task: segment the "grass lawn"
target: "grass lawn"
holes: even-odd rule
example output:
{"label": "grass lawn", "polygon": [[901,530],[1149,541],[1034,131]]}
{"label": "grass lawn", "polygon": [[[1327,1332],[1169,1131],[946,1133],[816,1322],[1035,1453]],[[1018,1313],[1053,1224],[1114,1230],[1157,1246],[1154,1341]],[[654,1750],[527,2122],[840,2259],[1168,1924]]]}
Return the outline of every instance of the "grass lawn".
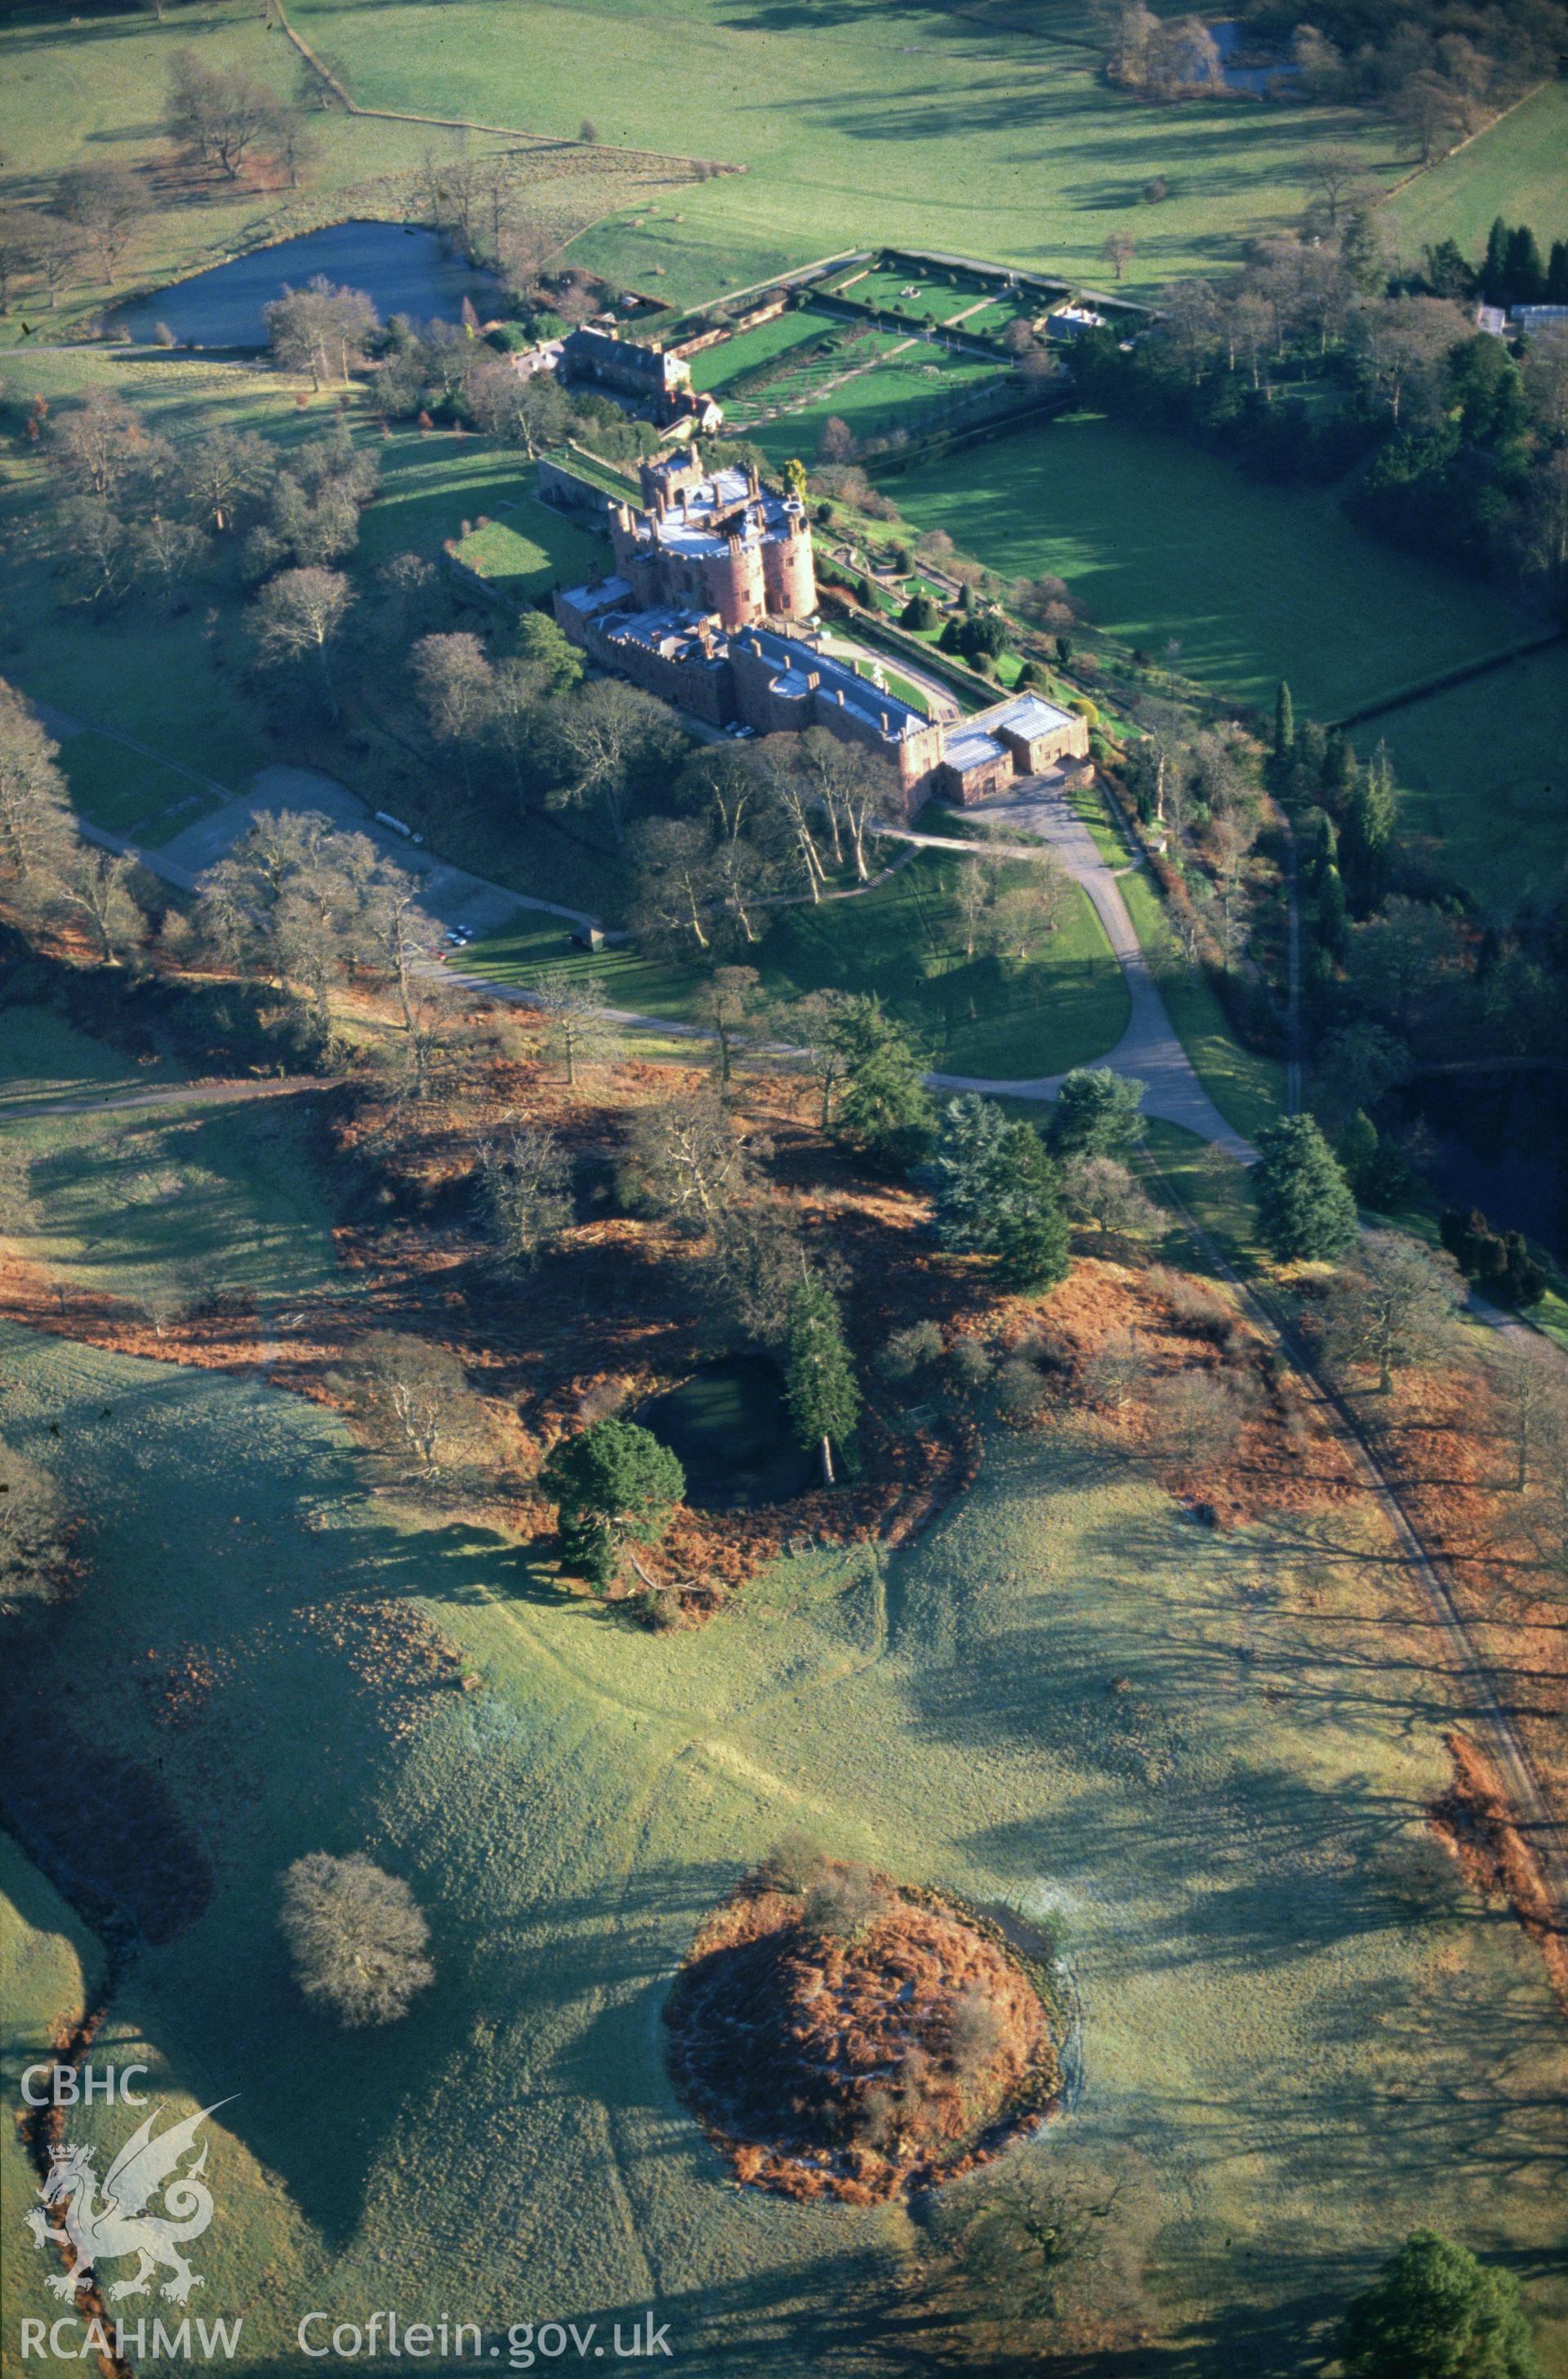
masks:
{"label": "grass lawn", "polygon": [[1548,906],[1561,893],[1568,853],[1568,644],[1558,644],[1448,692],[1392,712],[1358,730],[1357,740],[1366,749],[1381,735],[1390,745],[1401,788],[1400,833],[1430,850],[1479,900],[1508,913],[1526,897]]}
{"label": "grass lawn", "polygon": [[[1562,2048],[1538,1953],[1506,1915],[1442,1887],[1427,1904],[1400,1897],[1400,1864],[1422,1843],[1421,1804],[1441,1782],[1450,1691],[1381,1536],[1354,1512],[1214,1537],[1191,1527],[1153,1486],[1063,1433],[995,1442],[980,1483],[909,1553],[814,1552],[778,1564],[706,1631],[653,1639],[557,1592],[502,1536],[371,1503],[335,1418],[264,1388],[43,1341],[30,1356],[10,1422],[31,1452],[69,1444],[72,1482],[103,1512],[93,1589],[62,1617],[54,1659],[77,1682],[76,1721],[158,1772],[217,1869],[215,1899],[187,1933],[138,1957],[110,2017],[116,2056],[145,2055],[172,2118],[234,2092],[209,2127],[218,2216],[201,2245],[205,2314],[246,2314],[241,2371],[277,2369],[307,2306],[361,2323],[394,2280],[403,2318],[624,2320],[652,2301],[685,2368],[711,2379],[885,2370],[885,2323],[850,2315],[913,2233],[900,2215],[799,2206],[736,2189],[668,2087],[657,2018],[669,1974],[704,1908],[786,1827],[1063,1932],[1082,2006],[1083,2095],[1023,2158],[1065,2155],[1123,2178],[1152,2267],[1152,2325],[1206,2337],[1227,2367],[1260,2368],[1422,2221],[1520,2262],[1546,2356],[1562,2337],[1552,2183]],[[281,1868],[318,1848],[365,1851],[410,1880],[430,1921],[438,1984],[391,2035],[343,2035],[299,2005],[273,1921]],[[333,1642],[404,1613],[438,1625],[478,1686],[435,1697],[425,1724],[401,1743],[381,1723],[378,1692]],[[123,1685],[124,1646],[198,1648],[220,1672],[220,1689],[176,1729]],[[483,2257],[452,2226],[455,2203],[506,2206]],[[117,2143],[125,2117],[95,2106],[81,2135]]]}
{"label": "grass lawn", "polygon": [[864,439],[900,428],[917,436],[937,408],[958,394],[997,380],[999,367],[987,361],[959,355],[901,334],[886,334],[895,351],[869,370],[857,372],[802,405],[790,405],[791,391],[767,391],[767,400],[788,407],[772,419],[753,419],[742,428],[775,465],[797,453],[809,462],[816,455],[825,424],[831,417],[844,420],[858,438]]}
{"label": "grass lawn", "polygon": [[[235,1289],[275,1299],[319,1289],[336,1277],[328,1218],[310,1165],[305,1120],[287,1100],[247,1106],[199,1106],[34,1117],[11,1126],[0,1160],[9,1226],[25,1256],[77,1286],[135,1301],[150,1283],[177,1270],[187,1290]],[[76,1061],[79,1037],[62,1045],[48,1017],[42,1018],[43,1095],[66,1093],[64,1063]],[[89,1067],[90,1086],[142,1088],[159,1078],[110,1057],[107,1081]],[[4,1012],[5,1039],[26,1038],[30,1010]]]}
{"label": "grass lawn", "polygon": [[152,759],[91,729],[63,739],[58,762],[67,779],[73,802],[82,815],[104,829],[155,847],[220,805],[222,796],[163,761]]}
{"label": "grass lawn", "polygon": [[[875,994],[914,1031],[935,1070],[1027,1078],[1055,1072],[1102,1055],[1121,1036],[1129,1012],[1124,986],[1090,903],[1078,892],[1045,956],[1019,967],[982,956],[966,962],[951,890],[957,859],[923,851],[890,879],[864,896],[776,909],[763,943],[749,954],[771,996],[781,1000],[826,986]],[[565,927],[542,918],[473,943],[463,960],[477,972],[525,985],[554,967],[597,984],[606,1005],[673,1021],[688,1017],[694,972],[617,948],[593,955],[573,948]],[[997,870],[1003,882],[1027,877],[1027,862]]]}
{"label": "grass lawn", "polygon": [[34,2248],[22,2218],[36,2192],[36,2177],[24,2151],[13,2115],[21,2106],[21,2077],[26,2067],[47,2060],[58,2040],[83,2014],[103,1970],[101,1947],[12,1839],[0,1830],[0,2003],[5,2009],[4,2042],[0,2051],[0,2085],[4,2088],[8,2118],[0,2129],[0,2192],[6,2211],[0,2265],[7,2320],[6,2361],[11,2364],[13,2325],[23,2317],[55,2318],[61,2308],[44,2288],[44,2276],[60,2267]]}
{"label": "grass lawn", "polygon": [[1417,261],[1422,248],[1450,236],[1478,261],[1492,220],[1501,212],[1509,223],[1527,223],[1536,229],[1545,255],[1552,239],[1568,235],[1568,187],[1563,165],[1568,153],[1568,85],[1550,82],[1456,153],[1389,199],[1385,212],[1402,256]]}
{"label": "grass lawn", "polygon": [[1361,536],[1341,516],[1334,490],[1302,492],[1252,485],[1224,463],[1183,442],[1078,412],[898,477],[890,491],[917,529],[946,528],[963,549],[1009,578],[1054,571],[1067,579],[1099,625],[1130,644],[1157,651],[1171,635],[1182,641],[1184,670],[1250,703],[1270,701],[1278,677],[1288,676],[1299,706],[1326,717],[1511,639],[1529,622],[1507,599]]}
{"label": "grass lawn", "polygon": [[720,392],[738,376],[789,354],[790,350],[844,327],[839,318],[808,309],[790,309],[766,322],[704,350],[691,358],[692,386],[698,391],[714,390]]}
{"label": "grass lawn", "polygon": [[556,585],[580,586],[597,567],[602,569],[609,558],[609,545],[536,497],[525,495],[513,504],[502,517],[492,520],[458,542],[456,558],[516,603],[526,603]]}
{"label": "grass lawn", "polygon": [[52,1009],[30,1007],[0,1007],[0,1120],[11,1107],[58,1098],[143,1090],[182,1079],[178,1069],[162,1057],[143,1066],[76,1029]]}
{"label": "grass lawn", "polygon": [[[1131,223],[1140,242],[1129,282],[1149,284],[1238,256],[1245,237],[1300,211],[1295,171],[1311,145],[1348,136],[1379,169],[1394,154],[1387,130],[1353,116],[1220,100],[1170,114],[1143,108],[1104,88],[1078,7],[1024,30],[1016,18],[938,17],[904,4],[823,21],[692,0],[672,13],[640,0],[602,0],[589,7],[516,0],[498,45],[491,13],[476,0],[401,6],[395,43],[374,0],[301,0],[300,30],[332,52],[361,101],[572,133],[588,104],[605,139],[680,145],[748,168],[660,202],[652,219],[621,219],[586,235],[573,253],[680,304],[766,277],[790,265],[875,240],[970,252],[1094,277],[1107,231]],[[1173,197],[1156,211],[1140,206],[1140,188],[1157,171],[1169,175]]]}

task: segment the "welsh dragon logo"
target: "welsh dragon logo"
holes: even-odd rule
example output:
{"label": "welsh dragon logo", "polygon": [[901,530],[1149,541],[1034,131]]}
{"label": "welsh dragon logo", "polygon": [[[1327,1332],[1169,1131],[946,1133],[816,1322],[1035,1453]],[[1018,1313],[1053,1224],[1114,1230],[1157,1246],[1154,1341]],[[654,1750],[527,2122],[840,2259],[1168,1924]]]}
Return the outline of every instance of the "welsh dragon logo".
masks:
{"label": "welsh dragon logo", "polygon": [[[201,2179],[208,2154],[204,2142],[194,2164],[182,2173],[180,2160],[196,2146],[198,2129],[222,2100],[153,2136],[160,2106],[149,2115],[117,2154],[100,2187],[91,2147],[63,2144],[52,2147],[49,2171],[38,2192],[41,2203],[25,2216],[36,2248],[69,2249],[74,2260],[68,2272],[48,2276],[46,2286],[61,2300],[72,2299],[95,2277],[97,2265],[134,2254],[139,2258],[136,2273],[107,2289],[110,2302],[150,2292],[153,2275],[162,2267],[172,2275],[162,2287],[163,2297],[181,2304],[203,2283],[179,2251],[207,2229],[214,2210],[212,2196]],[[162,2192],[163,2212],[151,2215],[146,2208]],[[50,2212],[59,2213],[57,2225],[47,2219]]]}

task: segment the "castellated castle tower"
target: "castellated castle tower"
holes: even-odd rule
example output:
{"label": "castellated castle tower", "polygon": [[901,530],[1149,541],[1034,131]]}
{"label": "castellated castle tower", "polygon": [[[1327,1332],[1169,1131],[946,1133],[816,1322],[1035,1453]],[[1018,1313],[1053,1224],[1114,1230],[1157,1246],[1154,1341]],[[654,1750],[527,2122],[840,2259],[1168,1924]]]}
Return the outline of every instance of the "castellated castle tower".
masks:
{"label": "castellated castle tower", "polygon": [[661,606],[717,615],[727,631],[763,624],[770,618],[802,620],[814,613],[817,602],[809,523],[802,501],[763,489],[755,473],[729,468],[706,476],[695,450],[641,465],[644,509],[619,503],[609,515],[616,569],[645,610]]}

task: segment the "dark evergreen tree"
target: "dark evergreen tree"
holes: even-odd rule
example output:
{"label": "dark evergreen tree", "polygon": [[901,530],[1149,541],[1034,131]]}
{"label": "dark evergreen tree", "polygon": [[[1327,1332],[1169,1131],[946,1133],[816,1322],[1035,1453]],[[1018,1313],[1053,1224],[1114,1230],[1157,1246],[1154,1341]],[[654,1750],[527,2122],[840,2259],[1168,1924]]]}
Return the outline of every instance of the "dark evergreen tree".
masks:
{"label": "dark evergreen tree", "polygon": [[1330,731],[1324,756],[1321,777],[1323,791],[1337,809],[1343,805],[1355,782],[1357,766],[1354,746],[1342,728]]}
{"label": "dark evergreen tree", "polygon": [[1050,1148],[1057,1157],[1121,1156],[1143,1137],[1144,1125],[1140,1107],[1146,1085],[1134,1078],[1116,1076],[1108,1067],[1077,1068],[1065,1078],[1055,1103],[1049,1128]]}
{"label": "dark evergreen tree", "polygon": [[805,1450],[819,1453],[826,1485],[835,1484],[834,1448],[850,1467],[861,1399],[838,1305],[826,1285],[813,1274],[799,1285],[791,1300],[786,1347],[786,1401],[798,1441]]}
{"label": "dark evergreen tree", "polygon": [[1357,915],[1365,917],[1378,908],[1387,890],[1392,872],[1396,802],[1392,766],[1386,744],[1380,742],[1374,757],[1353,789],[1347,803],[1341,848],[1341,867],[1351,906]]}
{"label": "dark evergreen tree", "polygon": [[684,1473],[677,1455],[641,1425],[609,1417],[556,1443],[540,1469],[537,1481],[545,1496],[557,1503],[564,1558],[603,1588],[614,1580],[623,1550],[632,1542],[657,1543],[667,1528],[672,1508],[684,1493]]}
{"label": "dark evergreen tree", "polygon": [[1006,1206],[994,1232],[993,1246],[999,1280],[1015,1290],[1038,1293],[1065,1280],[1070,1266],[1070,1227],[1061,1201],[1056,1169],[1037,1132],[1027,1122],[1011,1125],[1003,1153],[1006,1170]]}
{"label": "dark evergreen tree", "polygon": [[846,1001],[837,1013],[832,1028],[834,1041],[846,1065],[837,1114],[838,1129],[877,1163],[905,1166],[919,1160],[930,1146],[935,1120],[933,1104],[923,1086],[923,1062],[902,1027],[887,1015],[877,999],[862,996]]}
{"label": "dark evergreen tree", "polygon": [[1500,214],[1493,221],[1490,230],[1480,279],[1482,295],[1488,303],[1496,305],[1505,303],[1509,230]]}
{"label": "dark evergreen tree", "polygon": [[1542,302],[1546,285],[1546,273],[1535,233],[1529,225],[1519,225],[1509,233],[1504,267],[1505,301],[1512,305],[1529,305]]}
{"label": "dark evergreen tree", "polygon": [[1277,686],[1274,720],[1273,751],[1275,758],[1283,762],[1288,760],[1293,753],[1296,741],[1292,695],[1288,685],[1283,679]]}
{"label": "dark evergreen tree", "polygon": [[1338,2355],[1347,2379],[1542,2379],[1515,2277],[1510,2273],[1483,2266],[1473,2253],[1432,2231],[1418,2231],[1383,2265],[1376,2284],[1351,2303],[1341,2330]]}
{"label": "dark evergreen tree", "polygon": [[1568,239],[1558,239],[1553,242],[1550,252],[1545,296],[1547,304],[1568,305]]}
{"label": "dark evergreen tree", "polygon": [[1357,1227],[1356,1202],[1345,1176],[1313,1117],[1298,1115],[1281,1119],[1260,1134],[1260,1162],[1251,1175],[1261,1236],[1272,1251],[1283,1261],[1329,1260],[1344,1252],[1355,1238]]}

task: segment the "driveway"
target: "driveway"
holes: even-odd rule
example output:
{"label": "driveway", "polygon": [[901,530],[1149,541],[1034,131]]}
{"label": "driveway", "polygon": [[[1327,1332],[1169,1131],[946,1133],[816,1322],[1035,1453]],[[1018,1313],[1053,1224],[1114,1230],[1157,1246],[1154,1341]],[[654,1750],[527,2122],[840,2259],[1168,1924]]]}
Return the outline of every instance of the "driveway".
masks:
{"label": "driveway", "polygon": [[[1127,1031],[1100,1062],[1146,1082],[1145,1111],[1188,1129],[1247,1165],[1256,1161],[1257,1150],[1227,1123],[1207,1093],[1171,1024],[1116,881],[1052,771],[976,808],[974,815],[1015,828],[1029,840],[976,843],[911,828],[883,829],[891,839],[973,855],[980,847],[1005,857],[1037,858],[1043,842],[1084,889],[1103,924],[1128,989],[1132,1013]],[[80,819],[82,836],[103,848],[130,853],[163,880],[189,892],[199,875],[234,847],[259,811],[318,809],[344,828],[365,834],[386,856],[422,880],[422,906],[444,930],[462,925],[477,934],[492,931],[521,911],[549,913],[576,925],[598,923],[590,913],[527,896],[452,865],[376,822],[364,800],[338,780],[311,769],[279,765],[259,770],[244,794],[214,783],[222,804],[156,850],[138,846]],[[932,1074],[931,1087],[1051,1100],[1065,1075],[1019,1080]],[[702,1038],[693,1028],[610,1009],[614,1021],[664,1036]],[[452,969],[453,977],[476,992],[528,1006],[527,994]],[[48,721],[56,735],[78,731],[81,723],[55,711]],[[96,731],[139,751],[133,740],[101,727]]]}
{"label": "driveway", "polygon": [[[221,804],[155,849],[137,844],[78,817],[82,838],[106,849],[133,855],[155,876],[185,891],[193,890],[199,876],[230,851],[260,812],[319,811],[343,828],[365,835],[381,853],[420,880],[422,908],[443,929],[463,926],[476,934],[492,932],[523,909],[555,915],[573,924],[598,924],[588,912],[526,896],[444,861],[378,822],[363,799],[338,779],[308,768],[274,764],[258,772],[243,794],[211,780],[199,780],[221,797]],[[51,732],[63,740],[85,723],[50,707],[40,706]],[[96,733],[140,754],[148,748],[105,726],[95,726]]]}
{"label": "driveway", "polygon": [[[1225,1121],[1198,1076],[1170,1020],[1121,892],[1116,872],[1103,857],[1088,828],[1072,809],[1056,771],[1022,781],[1016,790],[977,805],[970,814],[993,826],[1011,827],[1031,839],[989,840],[985,845],[912,828],[882,829],[896,839],[971,855],[983,849],[1003,857],[1037,858],[1043,842],[1089,897],[1123,972],[1131,1003],[1130,1021],[1118,1042],[1099,1062],[1147,1084],[1144,1111],[1159,1119],[1181,1125],[1248,1165],[1257,1161],[1257,1149]],[[938,1087],[1053,1099],[1066,1076],[1059,1074],[1019,1082],[983,1077],[932,1076]]]}

